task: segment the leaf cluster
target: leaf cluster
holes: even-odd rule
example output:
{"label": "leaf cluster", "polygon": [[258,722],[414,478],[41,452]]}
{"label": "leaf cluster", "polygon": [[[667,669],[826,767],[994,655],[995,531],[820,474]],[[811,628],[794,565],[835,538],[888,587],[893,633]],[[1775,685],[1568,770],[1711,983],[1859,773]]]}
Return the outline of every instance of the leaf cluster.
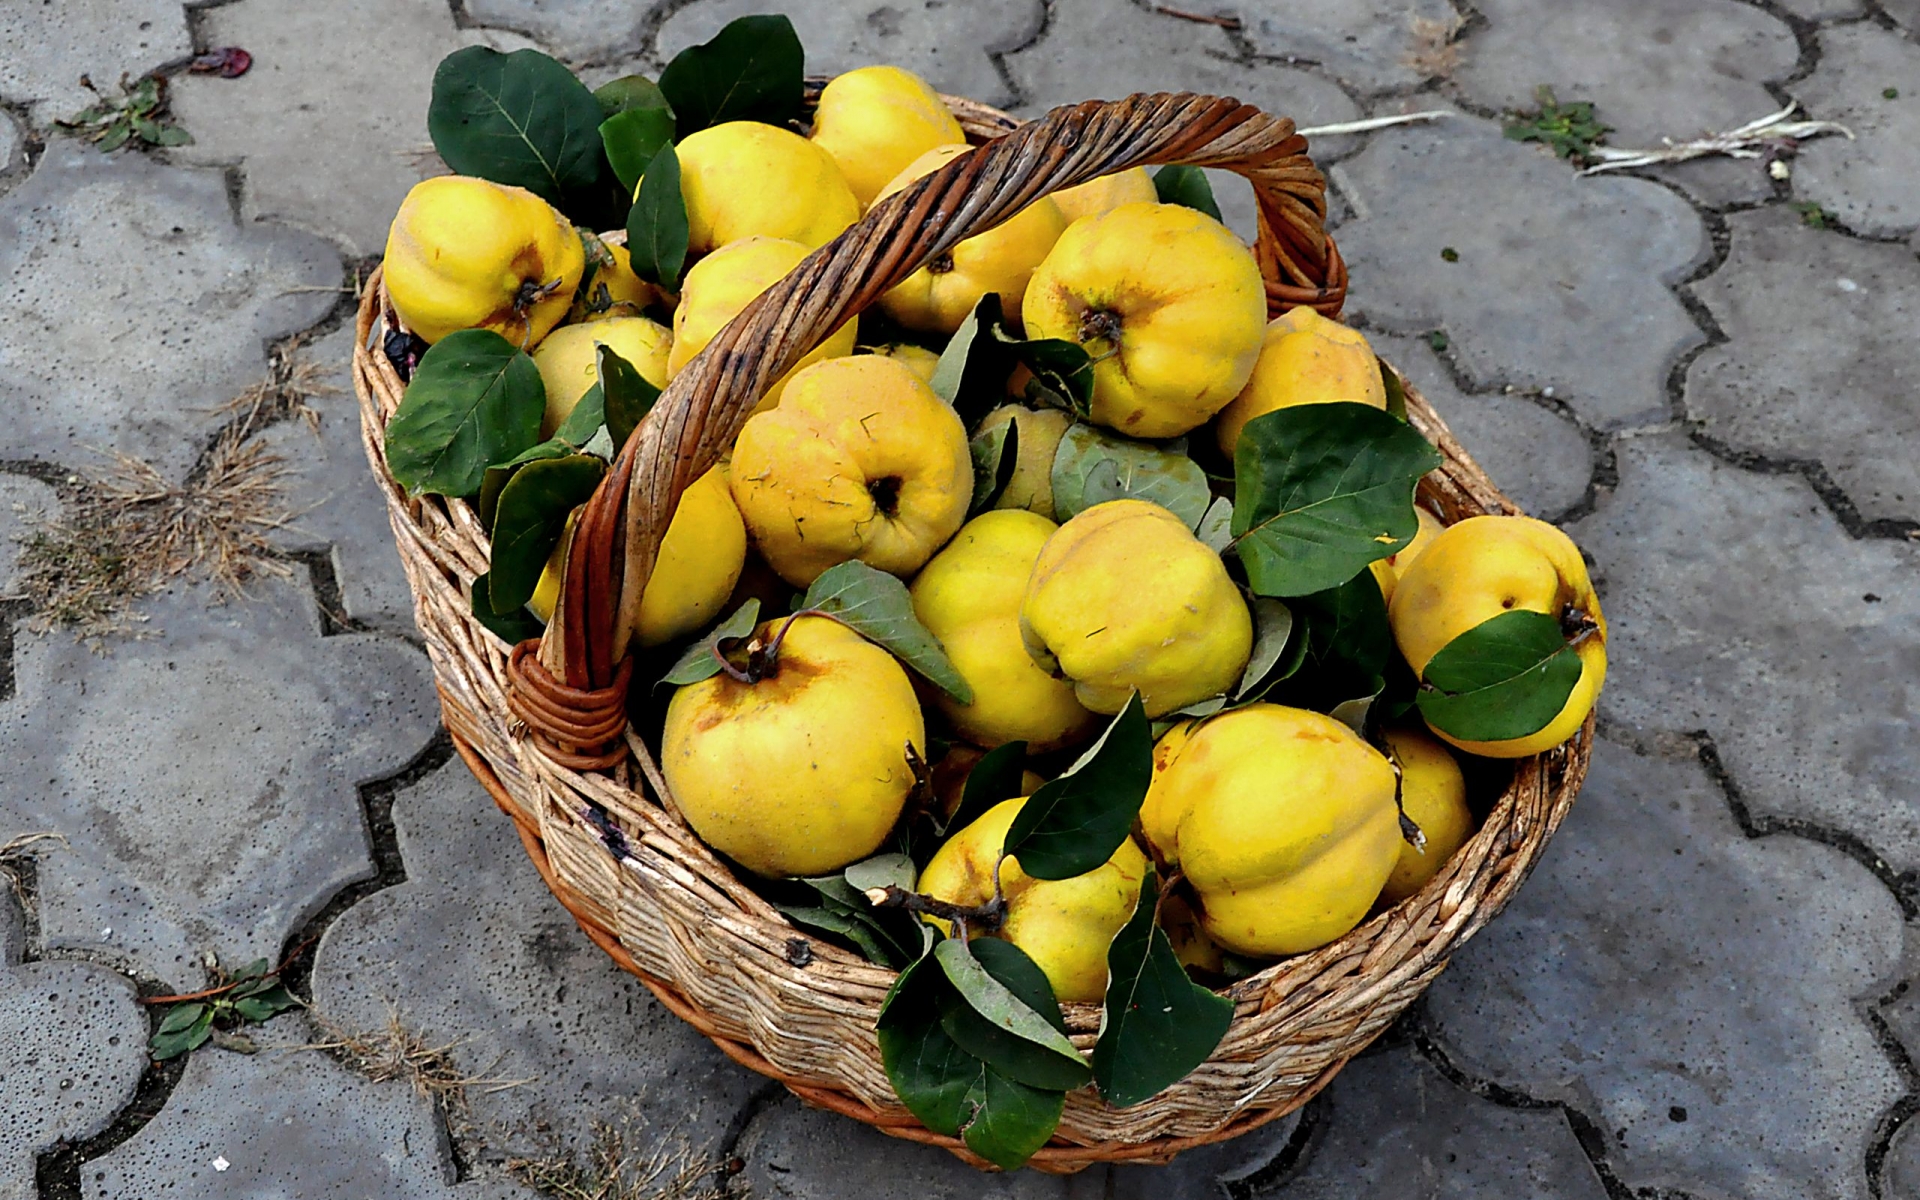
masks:
{"label": "leaf cluster", "polygon": [[100,150],[109,152],[133,143],[154,147],[168,147],[190,144],[193,140],[188,131],[176,123],[169,110],[166,78],[149,73],[130,83],[124,74],[119,81],[119,96],[110,97],[101,92],[86,75],[79,82],[96,96],[96,102],[70,117],[55,122],[59,127],[96,144]]}
{"label": "leaf cluster", "polygon": [[1504,134],[1509,140],[1538,142],[1550,148],[1556,156],[1567,159],[1577,167],[1590,164],[1594,146],[1603,140],[1612,127],[1603,124],[1596,119],[1594,104],[1586,101],[1559,103],[1551,86],[1541,84],[1536,90],[1537,108],[1530,112],[1516,114],[1504,127]]}
{"label": "leaf cluster", "polygon": [[185,998],[166,1006],[148,1046],[154,1061],[164,1061],[189,1052],[213,1039],[217,1031],[226,1031],[247,1024],[259,1024],[300,1003],[286,988],[265,958],[248,963],[199,998]]}

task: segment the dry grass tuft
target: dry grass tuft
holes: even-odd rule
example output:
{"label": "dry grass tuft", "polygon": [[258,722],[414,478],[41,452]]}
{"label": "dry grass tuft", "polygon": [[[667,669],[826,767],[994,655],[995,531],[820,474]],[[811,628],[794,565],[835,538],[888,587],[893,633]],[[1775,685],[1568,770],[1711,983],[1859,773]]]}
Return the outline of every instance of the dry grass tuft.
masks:
{"label": "dry grass tuft", "polygon": [[[562,1154],[539,1159],[513,1158],[504,1165],[515,1180],[543,1194],[561,1200],[725,1200],[730,1193],[723,1184],[720,1165],[682,1140],[641,1151],[637,1144],[635,1121],[618,1124],[602,1123],[596,1126],[595,1138],[584,1157]],[[736,1186],[731,1195],[744,1196],[744,1190]]]}
{"label": "dry grass tuft", "polygon": [[36,857],[30,848],[42,842],[56,842],[70,848],[70,844],[65,836],[57,832],[36,832],[16,836],[0,844],[0,878],[24,906],[27,899],[25,892],[26,883],[21,871],[15,864]]}
{"label": "dry grass tuft", "polygon": [[455,1062],[451,1053],[467,1039],[461,1038],[438,1045],[403,1025],[396,1010],[388,1009],[386,1029],[370,1033],[349,1033],[316,1016],[315,1025],[324,1039],[299,1048],[326,1052],[348,1067],[376,1083],[405,1079],[419,1094],[433,1101],[456,1124],[466,1120],[469,1088],[491,1093],[528,1082],[524,1079],[505,1079],[465,1073]]}
{"label": "dry grass tuft", "polygon": [[1465,22],[1457,12],[1444,19],[1414,17],[1411,21],[1413,44],[1403,59],[1404,64],[1427,80],[1445,80],[1450,78],[1461,62],[1462,47],[1456,40]]}
{"label": "dry grass tuft", "polygon": [[306,403],[312,397],[338,394],[339,388],[323,382],[328,367],[304,355],[305,335],[296,335],[275,348],[270,355],[268,377],[211,410],[244,430],[244,436],[249,436],[282,417],[302,419],[313,431],[318,432],[319,414]]}

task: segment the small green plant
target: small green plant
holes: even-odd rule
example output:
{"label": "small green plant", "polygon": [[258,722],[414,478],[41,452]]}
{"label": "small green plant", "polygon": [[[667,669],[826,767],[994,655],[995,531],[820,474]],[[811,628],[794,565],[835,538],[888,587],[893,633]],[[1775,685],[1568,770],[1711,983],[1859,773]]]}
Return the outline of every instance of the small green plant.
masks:
{"label": "small green plant", "polygon": [[1593,147],[1612,129],[1596,120],[1593,103],[1584,101],[1559,103],[1551,86],[1541,85],[1535,90],[1538,107],[1534,112],[1517,114],[1504,127],[1505,136],[1511,140],[1540,142],[1577,166],[1588,165]]}
{"label": "small green plant", "polygon": [[1819,203],[1812,201],[1800,201],[1791,204],[1791,208],[1800,215],[1802,223],[1809,228],[1818,229],[1826,229],[1832,226],[1836,220],[1835,215],[1822,207]]}
{"label": "small green plant", "polygon": [[111,97],[100,91],[85,74],[79,82],[98,98],[97,102],[71,117],[57,122],[59,126],[98,145],[104,151],[115,150],[135,140],[146,146],[176,146],[190,143],[193,139],[186,130],[174,122],[168,110],[167,86],[164,77],[149,74],[130,84],[123,74],[119,85],[121,96]]}
{"label": "small green plant", "polygon": [[280,981],[279,973],[264,958],[253,961],[227,977],[215,970],[219,982],[213,987],[188,995],[152,998],[146,1002],[168,1006],[149,1044],[154,1061],[165,1061],[198,1048],[219,1033],[246,1024],[259,1024],[300,1003]]}
{"label": "small green plant", "polygon": [[1899,98],[1899,90],[1895,87],[1888,87],[1883,89],[1882,94],[1883,99],[1892,100]]}
{"label": "small green plant", "polygon": [[1451,263],[1455,263],[1459,261],[1460,255],[1456,248],[1449,246],[1441,248],[1440,257],[1446,262]]}
{"label": "small green plant", "polygon": [[1438,331],[1433,331],[1428,336],[1427,340],[1430,347],[1435,353],[1442,353],[1447,350],[1450,344],[1448,336],[1444,332]]}

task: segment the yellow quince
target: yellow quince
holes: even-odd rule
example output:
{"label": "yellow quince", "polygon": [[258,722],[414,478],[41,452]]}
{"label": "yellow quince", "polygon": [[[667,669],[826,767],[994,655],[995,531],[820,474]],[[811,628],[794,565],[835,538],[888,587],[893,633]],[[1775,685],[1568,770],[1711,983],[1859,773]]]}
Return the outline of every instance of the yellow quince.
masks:
{"label": "yellow quince", "polygon": [[829,567],[854,559],[905,578],[917,570],[962,526],[971,497],[973,474],[966,433],[958,415],[901,361],[862,354],[818,362],[794,374],[778,405],[750,417],[735,443],[731,470],[733,496],[763,557],[789,584],[804,588]]}
{"label": "yellow quince", "polygon": [[[1105,993],[1108,978],[1107,949],[1114,936],[1132,915],[1147,866],[1146,857],[1131,839],[1124,840],[1107,862],[1080,876],[1055,881],[1031,879],[1020,868],[1017,856],[1001,862],[1007,832],[1027,797],[1000,802],[937,849],[917,883],[921,892],[952,904],[970,906],[987,902],[994,896],[994,866],[998,862],[1001,892],[1007,903],[1006,921],[993,935],[1016,944],[1041,968],[1060,1003],[1099,1001]],[[945,930],[949,923],[929,916],[927,921]]]}
{"label": "yellow quince", "polygon": [[1031,277],[1022,308],[1027,337],[1064,339],[1083,345],[1094,359],[1091,420],[1133,437],[1166,439],[1189,432],[1220,410],[1245,386],[1258,356],[1266,319],[1264,283],[1251,251],[1222,224],[1198,211],[1178,205],[1133,203],[1072,222]]}
{"label": "yellow quince", "polygon": [[1370,568],[1381,590],[1384,600],[1390,604],[1399,579],[1444,527],[1438,518],[1423,507],[1415,506],[1418,525],[1415,535],[1408,545],[1394,554],[1370,564]]}
{"label": "yellow quince", "polygon": [[[682,285],[681,301],[674,314],[673,340],[668,359],[668,378],[676,376],[725,326],[763,292],[790,272],[811,251],[799,242],[771,237],[751,237],[730,243],[707,256],[688,271]],[[777,404],[787,381],[803,368],[818,361],[853,354],[858,320],[850,319],[769,387],[756,411],[766,411]]]}
{"label": "yellow quince", "polygon": [[724,672],[677,690],[668,706],[662,737],[661,770],[676,804],[701,840],[758,874],[769,877],[819,875],[872,855],[891,831],[915,782],[908,754],[925,755],[922,713],[903,668],[886,652],[828,617],[803,617],[762,623],[755,635],[764,646],[779,641],[769,674],[749,684]]}
{"label": "yellow quince", "polygon": [[869,66],[846,72],[829,81],[822,90],[813,119],[811,140],[833,157],[862,207],[871,204],[890,180],[921,155],[939,145],[965,143],[964,131],[937,93],[920,76],[895,66]]}
{"label": "yellow quince", "polygon": [[1401,799],[1403,812],[1420,828],[1426,842],[1423,850],[1402,839],[1397,861],[1379,898],[1387,905],[1396,904],[1422,889],[1445,865],[1473,833],[1473,817],[1467,804],[1465,781],[1459,765],[1443,745],[1425,733],[1414,729],[1388,729],[1383,732],[1402,771]]}
{"label": "yellow quince", "polygon": [[1076,700],[1073,685],[1046,674],[1025,650],[1018,617],[1032,565],[1057,527],[1051,520],[1024,510],[986,512],[972,520],[920,572],[909,588],[915,613],[940,642],[974,694],[973,704],[963,705],[943,693],[936,694],[936,703],[962,737],[986,747],[1024,739],[1035,753],[1078,741],[1093,729],[1097,719]]}
{"label": "yellow quince", "polygon": [[925,348],[906,342],[893,342],[867,348],[868,353],[898,360],[908,367],[924,382],[931,384],[940,356]]}
{"label": "yellow quince", "polygon": [[1468,518],[1442,531],[1399,578],[1388,613],[1399,650],[1416,674],[1422,674],[1432,657],[1459,635],[1506,611],[1524,609],[1551,615],[1567,626],[1588,625],[1576,648],[1583,670],[1561,712],[1541,730],[1525,737],[1492,741],[1458,739],[1436,729],[1437,736],[1468,753],[1501,759],[1531,756],[1563,743],[1582,726],[1605,680],[1607,626],[1579,549],[1567,535],[1549,523],[1525,516],[1485,515]]}
{"label": "yellow quince", "polygon": [[989,412],[979,426],[979,431],[986,431],[1011,421],[1017,430],[1016,464],[1006,486],[993,505],[997,509],[1025,509],[1050,519],[1055,516],[1051,472],[1060,442],[1072,422],[1065,413],[1053,408],[1031,409],[1021,405],[1004,405]]}
{"label": "yellow quince", "polygon": [[1158,202],[1158,195],[1154,182],[1144,166],[1099,177],[1087,183],[1053,193],[1052,197],[1069,222],[1110,211],[1125,204]]}
{"label": "yellow quince", "polygon": [[1206,720],[1183,723],[1168,732],[1155,748],[1153,780],[1139,816],[1144,834],[1162,858],[1181,869],[1196,901],[1202,926],[1218,946],[1245,955],[1276,956],[1309,951],[1343,936],[1364,918],[1396,865],[1401,841],[1393,771],[1387,759],[1341,722],[1311,711],[1259,703]]}
{"label": "yellow quince", "polygon": [[834,159],[822,148],[791,131],[758,121],[731,121],[690,134],[676,145],[689,230],[689,256],[695,259],[741,238],[763,236],[797,241],[810,251],[826,243],[860,217],[860,206]]}
{"label": "yellow quince", "polygon": [[390,300],[406,327],[430,344],[464,328],[492,329],[520,348],[530,350],[566,315],[584,270],[585,252],[573,226],[545,201],[527,190],[464,176],[440,176],[422,181],[410,190],[391,225],[382,274]]}
{"label": "yellow quince", "polygon": [[668,380],[667,366],[672,337],[669,329],[652,320],[637,316],[615,316],[557,328],[547,336],[532,354],[546,391],[546,407],[541,426],[541,438],[550,438],[586,393],[598,382],[597,347],[604,344],[633,366],[640,376],[655,387],[664,389]]}
{"label": "yellow quince", "polygon": [[1253,418],[1294,405],[1349,401],[1385,409],[1387,401],[1378,359],[1362,334],[1303,305],[1269,322],[1255,367],[1243,390],[1217,415],[1216,436],[1223,455],[1232,460],[1242,428]]}
{"label": "yellow quince", "polygon": [[1133,498],[1097,504],[1067,521],[1044,546],[1032,570],[1019,617],[1026,648],[1042,666],[1071,680],[1081,704],[1096,713],[1118,713],[1137,689],[1150,718],[1224,692],[1238,680],[1250,657],[1253,633],[1249,609],[1218,555],[1198,540],[1184,522],[1163,507]]}
{"label": "yellow quince", "polygon": [[624,244],[603,244],[611,261],[603,262],[584,287],[567,314],[567,323],[579,323],[608,317],[641,316],[648,307],[672,308],[671,297],[659,288],[639,278],[632,269],[630,255]]}

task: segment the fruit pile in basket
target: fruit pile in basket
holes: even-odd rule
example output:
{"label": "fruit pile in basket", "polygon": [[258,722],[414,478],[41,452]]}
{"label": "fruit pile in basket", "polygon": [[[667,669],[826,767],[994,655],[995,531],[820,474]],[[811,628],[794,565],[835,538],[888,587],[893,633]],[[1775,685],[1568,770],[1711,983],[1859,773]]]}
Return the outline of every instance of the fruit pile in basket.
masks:
{"label": "fruit pile in basket", "polygon": [[[901,1099],[922,1121],[1003,1167],[1023,1162],[1052,1133],[1066,1091],[1091,1083],[1116,1107],[1141,1102],[1206,1060],[1233,1014],[1219,988],[1281,957],[1313,951],[1422,889],[1475,831],[1468,779],[1563,743],[1584,723],[1605,675],[1605,626],[1578,549],[1555,527],[1521,516],[1476,516],[1447,528],[1415,495],[1440,456],[1405,419],[1403,386],[1358,332],[1303,306],[1271,319],[1256,256],[1220,219],[1203,172],[1174,166],[1109,175],[1045,198],[925,263],[771,385],[724,458],[681,496],[639,608],[634,716],[688,825],[803,930],[901,972],[877,1025],[884,1062]],[[756,16],[677,56],[656,81],[630,76],[593,91],[537,51],[460,50],[440,65],[429,122],[438,149],[457,174],[420,183],[392,225],[383,281],[398,323],[384,350],[411,383],[385,434],[390,472],[409,491],[472,506],[492,537],[491,569],[472,582],[473,615],[510,642],[537,636],[555,608],[575,514],[668,384],[753,299],[886,198],[970,149],[943,99],[913,73],[882,65],[839,75],[805,112],[801,46],[785,18]],[[1105,1004],[1090,1059],[1066,1038],[1061,1003]]]}

